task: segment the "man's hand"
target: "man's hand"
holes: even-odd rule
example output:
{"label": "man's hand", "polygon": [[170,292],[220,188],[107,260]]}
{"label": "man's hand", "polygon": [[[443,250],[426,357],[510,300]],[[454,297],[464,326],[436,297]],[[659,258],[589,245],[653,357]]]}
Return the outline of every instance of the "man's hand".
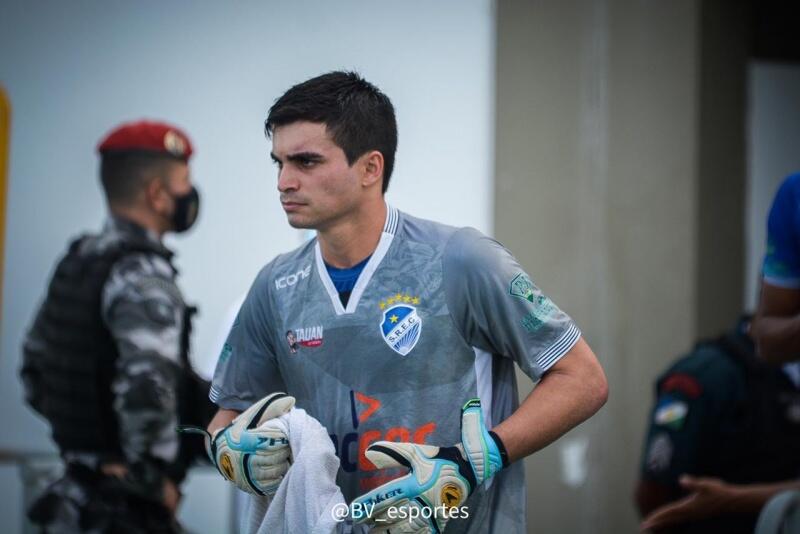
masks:
{"label": "man's hand", "polygon": [[177,514],[177,510],[181,497],[180,491],[176,484],[169,478],[165,477],[163,483],[163,504],[170,512],[173,517]]}
{"label": "man's hand", "polygon": [[[462,506],[468,497],[478,486],[501,470],[504,466],[501,451],[504,445],[485,427],[479,399],[472,399],[462,407],[461,433],[462,442],[454,446],[448,447],[381,441],[370,446],[365,453],[368,459],[380,469],[405,467],[411,470],[408,474],[385,484],[355,499],[353,509],[364,511],[359,517],[354,517],[357,523],[370,521],[380,530],[389,530],[393,533],[410,532],[442,532],[449,518],[455,516],[453,509]],[[391,517],[388,508],[394,508],[398,513]]]}
{"label": "man's hand", "polygon": [[261,496],[274,494],[287,471],[291,462],[288,438],[283,431],[270,424],[271,420],[289,412],[295,404],[295,398],[282,393],[273,393],[257,402],[237,417],[228,425],[217,430],[211,438],[209,456],[222,475],[242,490]]}
{"label": "man's hand", "polygon": [[736,487],[714,478],[695,478],[685,475],[680,478],[681,487],[692,492],[686,497],[657,509],[645,518],[640,525],[642,531],[654,531],[671,526],[717,516],[728,513],[734,508],[738,498]]}

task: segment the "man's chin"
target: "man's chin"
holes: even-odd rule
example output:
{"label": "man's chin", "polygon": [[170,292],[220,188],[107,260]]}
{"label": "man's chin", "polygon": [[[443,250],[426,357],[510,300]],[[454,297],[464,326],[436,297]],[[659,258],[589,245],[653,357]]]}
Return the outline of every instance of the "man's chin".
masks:
{"label": "man's chin", "polygon": [[287,214],[287,221],[292,228],[299,229],[313,229],[314,227],[312,221],[290,214]]}

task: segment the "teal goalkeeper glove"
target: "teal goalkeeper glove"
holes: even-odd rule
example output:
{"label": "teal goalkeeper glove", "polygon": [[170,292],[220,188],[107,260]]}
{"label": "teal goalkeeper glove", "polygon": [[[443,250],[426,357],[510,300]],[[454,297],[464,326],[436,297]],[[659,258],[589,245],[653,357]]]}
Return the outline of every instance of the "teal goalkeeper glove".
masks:
{"label": "teal goalkeeper glove", "polygon": [[448,520],[453,517],[463,517],[456,509],[461,507],[478,486],[508,465],[505,448],[499,438],[485,427],[479,399],[471,399],[462,407],[461,432],[461,443],[448,447],[381,441],[370,446],[365,453],[367,458],[380,469],[406,467],[410,472],[355,499],[351,507],[356,523],[372,522],[373,531],[427,533],[438,533],[443,531]]}
{"label": "teal goalkeeper glove", "polygon": [[290,411],[295,403],[295,398],[282,393],[273,393],[257,402],[238,416],[227,426],[215,432],[210,441],[209,455],[213,463],[224,477],[246,492],[262,496],[274,494],[291,464],[289,439],[282,430],[271,425],[270,421]]}

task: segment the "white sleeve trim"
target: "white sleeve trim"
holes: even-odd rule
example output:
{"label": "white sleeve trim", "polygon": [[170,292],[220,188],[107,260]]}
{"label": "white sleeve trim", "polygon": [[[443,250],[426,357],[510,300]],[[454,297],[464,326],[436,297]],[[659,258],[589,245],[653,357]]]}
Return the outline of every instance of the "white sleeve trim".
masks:
{"label": "white sleeve trim", "polygon": [[209,399],[221,409],[235,410],[240,412],[244,411],[257,401],[253,400],[245,400],[232,395],[227,395],[212,385],[209,394]]}
{"label": "white sleeve trim", "polygon": [[574,323],[571,323],[568,329],[547,349],[536,358],[536,363],[543,374],[546,371],[551,367],[572,348],[581,336],[581,332]]}
{"label": "white sleeve trim", "polygon": [[782,288],[791,289],[795,289],[800,288],[800,278],[785,277],[787,278],[764,275],[763,280],[770,285]]}

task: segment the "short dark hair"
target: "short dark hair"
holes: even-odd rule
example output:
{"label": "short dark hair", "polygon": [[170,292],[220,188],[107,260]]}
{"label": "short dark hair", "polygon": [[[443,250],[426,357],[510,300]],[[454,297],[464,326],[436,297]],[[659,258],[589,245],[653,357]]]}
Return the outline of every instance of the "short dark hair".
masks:
{"label": "short dark hair", "polygon": [[159,152],[145,151],[106,152],[101,156],[100,175],[101,181],[108,203],[112,205],[126,205],[131,203],[154,175],[165,175],[167,171],[167,166],[173,162],[180,162],[184,160]]}
{"label": "short dark hair", "polygon": [[378,150],[383,154],[384,162],[382,192],[386,192],[393,169],[397,142],[397,128],[394,109],[390,99],[377,88],[355,72],[335,71],[308,80],[292,87],[278,99],[270,109],[265,124],[265,133],[269,138],[277,127],[300,121],[306,121],[325,124],[334,142],[345,152],[349,166],[369,150]]}

